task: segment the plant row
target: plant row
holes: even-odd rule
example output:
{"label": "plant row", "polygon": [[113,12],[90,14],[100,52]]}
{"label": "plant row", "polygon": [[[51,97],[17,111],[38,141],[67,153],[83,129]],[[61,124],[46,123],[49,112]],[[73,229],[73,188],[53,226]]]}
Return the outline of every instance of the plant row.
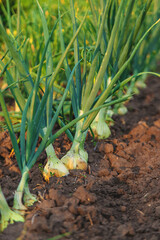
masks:
{"label": "plant row", "polygon": [[[47,162],[43,171],[43,177],[47,182],[51,176],[63,177],[69,174],[69,170],[76,169],[87,170],[88,154],[85,148],[85,142],[88,131],[94,137],[101,139],[109,138],[110,133],[110,125],[113,124],[112,114],[125,114],[127,110],[126,102],[138,91],[138,87],[145,87],[146,74],[160,75],[155,72],[160,42],[159,34],[160,10],[159,1],[145,0],[141,1],[135,0],[125,0],[83,1],[78,8],[78,1],[70,0],[69,5],[59,0],[56,5],[49,1],[49,7],[54,9],[55,15],[50,17],[48,9],[43,10],[38,1],[34,1],[34,9],[28,10],[31,18],[27,20],[22,1],[18,0],[13,12],[8,0],[6,6],[2,4],[3,20],[0,24],[1,45],[0,76],[4,81],[0,92],[1,115],[6,121],[2,125],[8,129],[19,168],[21,172],[21,179],[14,196],[13,208],[10,210],[0,187],[0,194],[1,232],[5,229],[9,222],[24,221],[24,215],[26,208],[37,201],[36,196],[30,193],[28,182],[29,172],[44,149],[47,155]],[[53,143],[64,131],[72,142],[72,147],[60,161],[55,153]],[[10,96],[15,103],[15,111],[9,112],[5,103],[6,96]],[[57,122],[60,128],[56,132],[52,130]]]}

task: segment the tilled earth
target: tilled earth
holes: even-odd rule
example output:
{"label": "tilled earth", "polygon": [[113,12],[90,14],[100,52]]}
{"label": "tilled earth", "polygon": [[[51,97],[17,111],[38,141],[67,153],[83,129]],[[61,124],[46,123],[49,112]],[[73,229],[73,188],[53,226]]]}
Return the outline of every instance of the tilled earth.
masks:
{"label": "tilled earth", "polygon": [[[86,142],[86,148],[89,154],[89,163],[87,172],[79,171],[71,171],[70,175],[59,179],[55,177],[51,178],[49,184],[44,181],[40,170],[46,161],[46,157],[45,152],[41,155],[37,163],[31,171],[30,176],[30,186],[31,192],[35,193],[38,197],[38,202],[32,207],[27,210],[25,223],[17,223],[10,225],[4,232],[0,234],[0,239],[5,240],[47,240],[55,236],[60,235],[62,240],[67,239],[74,240],[78,239],[93,240],[126,240],[130,239],[139,240],[160,240],[160,79],[151,77],[147,81],[148,88],[142,90],[128,105],[129,112],[123,117],[114,117],[115,123],[112,129],[112,136],[108,139],[104,141],[93,141],[89,135]],[[14,158],[9,156],[12,147],[7,133],[0,133],[0,183],[8,203],[12,206],[14,192],[17,187],[20,177],[19,171]],[[61,158],[70,148],[71,144],[64,134],[54,144],[57,155]]]}

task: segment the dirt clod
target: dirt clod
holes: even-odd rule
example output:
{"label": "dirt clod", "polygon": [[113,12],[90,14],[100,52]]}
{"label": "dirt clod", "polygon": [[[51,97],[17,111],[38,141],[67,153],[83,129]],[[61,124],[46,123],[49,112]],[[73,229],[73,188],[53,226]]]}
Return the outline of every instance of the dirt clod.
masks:
{"label": "dirt clod", "polygon": [[121,237],[123,237],[127,235],[129,236],[133,236],[135,233],[133,228],[131,224],[124,224],[120,225],[117,229],[118,232]]}
{"label": "dirt clod", "polygon": [[158,206],[157,208],[156,206],[155,212],[156,216],[160,218],[160,206]]}
{"label": "dirt clod", "polygon": [[85,189],[83,186],[80,186],[73,195],[75,197],[79,199],[81,203],[89,204],[90,203],[94,203],[96,200],[96,196],[94,194],[90,193],[86,190]]}

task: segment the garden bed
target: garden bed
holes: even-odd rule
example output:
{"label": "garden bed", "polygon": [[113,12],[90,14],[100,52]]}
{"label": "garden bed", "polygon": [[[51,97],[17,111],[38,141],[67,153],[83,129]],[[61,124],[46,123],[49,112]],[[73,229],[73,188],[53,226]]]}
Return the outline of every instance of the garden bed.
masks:
{"label": "garden bed", "polygon": [[[112,129],[112,136],[106,140],[102,141],[92,141],[92,137],[88,136],[86,144],[86,148],[89,153],[89,164],[87,172],[77,170],[71,171],[70,175],[62,178],[51,177],[49,184],[45,182],[40,171],[45,163],[46,156],[44,152],[40,157],[30,173],[30,186],[31,192],[35,193],[38,197],[38,202],[32,207],[27,210],[25,223],[17,223],[10,225],[0,235],[0,239],[5,240],[14,240],[18,238],[20,240],[46,240],[55,236],[67,233],[68,235],[59,239],[86,239],[91,240],[112,239],[116,240],[121,239],[139,239],[156,240],[160,239],[160,79],[151,76],[147,81],[147,88],[142,90],[140,94],[134,97],[128,105],[128,112],[125,116],[119,117],[114,117],[115,123]],[[12,147],[9,136],[4,132],[0,134],[0,184],[7,201],[12,207],[13,196],[20,179],[19,171],[14,157],[9,157]],[[66,152],[70,148],[71,144],[64,134],[54,144],[57,155],[61,158]]]}

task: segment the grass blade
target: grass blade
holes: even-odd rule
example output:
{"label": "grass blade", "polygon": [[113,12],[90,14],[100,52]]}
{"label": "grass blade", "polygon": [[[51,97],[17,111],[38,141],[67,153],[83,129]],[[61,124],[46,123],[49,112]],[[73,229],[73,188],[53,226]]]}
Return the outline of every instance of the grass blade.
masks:
{"label": "grass blade", "polygon": [[[35,84],[33,90],[33,94],[30,109],[30,114],[28,122],[28,127],[27,142],[26,153],[26,157],[27,161],[29,159],[32,146],[33,145],[34,147],[34,143],[37,142],[37,139],[33,137],[36,136],[37,136],[41,123],[43,116],[44,111],[44,107],[48,98],[49,94],[49,91],[46,90],[44,95],[43,98],[46,101],[41,101],[37,107],[37,97],[40,80],[41,72],[44,60],[48,46],[49,43],[52,35],[56,27],[58,21],[57,21],[53,28],[49,38],[44,48],[41,60],[39,67]],[[51,91],[52,87],[52,85],[50,88]],[[42,108],[42,104],[43,102],[43,106]],[[48,85],[47,88],[48,90]]]}
{"label": "grass blade", "polygon": [[[31,101],[31,98],[33,93],[32,91],[27,101],[23,111],[21,123],[20,137],[20,141],[21,155],[21,160],[22,170],[26,164],[26,149],[25,138],[26,122],[28,109]],[[29,131],[28,129],[27,133],[28,135],[28,131]]]}
{"label": "grass blade", "polygon": [[[48,46],[46,53],[46,74],[48,75],[52,74],[53,70],[52,52],[51,44],[49,41]],[[44,35],[45,41],[45,43],[46,45],[49,38],[49,32],[47,24],[44,13],[38,1],[39,0],[36,0],[39,10],[42,22]],[[50,93],[50,94],[48,98],[46,109],[47,120],[47,124],[48,126],[51,120],[52,112],[53,93],[53,86],[50,92]],[[49,78],[47,76],[46,81],[46,87],[48,84]]]}
{"label": "grass blade", "polygon": [[[77,98],[77,93],[75,87],[74,82],[72,79],[72,83],[70,87],[70,92],[72,104],[73,111],[75,116],[78,116],[77,102],[78,96]],[[65,51],[65,45],[63,35],[62,29],[62,25],[60,12],[60,8],[58,5],[58,10],[59,20],[60,18],[59,23],[60,39],[62,53],[66,52]],[[68,82],[70,75],[71,71],[68,64],[67,55],[66,58],[64,60],[64,64],[65,72],[67,80]]]}
{"label": "grass blade", "polygon": [[16,157],[18,165],[21,171],[22,167],[20,159],[20,153],[16,138],[13,128],[11,121],[9,117],[8,111],[4,100],[3,95],[1,91],[0,89],[0,102],[2,109],[7,126],[12,142]]}
{"label": "grass blade", "polygon": [[56,77],[63,63],[64,59],[65,59],[70,48],[77,36],[80,31],[85,20],[87,15],[87,11],[83,19],[76,32],[70,41],[67,47],[66,48],[64,53],[63,53],[61,58],[57,65],[57,66],[53,74],[52,75],[51,79],[50,80],[49,88],[51,88],[52,84],[53,84]]}
{"label": "grass blade", "polygon": [[93,18],[94,26],[97,27],[97,18],[96,11],[94,5],[93,0],[89,0],[90,7],[92,12]]}
{"label": "grass blade", "polygon": [[10,5],[9,0],[6,1],[7,7],[7,19],[9,28],[12,33],[12,29],[11,18]]}
{"label": "grass blade", "polygon": [[[10,88],[11,92],[21,111],[24,109],[25,104],[25,100],[20,90],[17,86],[12,76],[6,68],[5,73],[6,71],[7,81],[8,87]],[[1,60],[0,61],[1,67],[2,65],[5,69],[5,66]]]}
{"label": "grass blade", "polygon": [[31,92],[33,86],[33,82],[28,70],[25,64],[21,54],[19,50],[18,52],[16,48],[15,48],[13,43],[11,39],[7,34],[1,22],[0,25],[0,33],[2,36],[11,54],[13,58],[17,68],[19,72],[21,77],[26,78],[29,80],[24,83],[25,87],[25,88],[28,94]]}
{"label": "grass blade", "polygon": [[[82,89],[81,82],[81,71],[80,62],[75,71],[76,83],[77,100],[77,104],[79,109],[78,110],[80,109],[81,101],[81,93]],[[71,13],[73,28],[73,34],[75,34],[77,29],[76,22],[74,7],[74,1],[72,0],[70,0]],[[74,64],[76,65],[79,61],[79,49],[78,36],[77,36],[74,42]]]}

